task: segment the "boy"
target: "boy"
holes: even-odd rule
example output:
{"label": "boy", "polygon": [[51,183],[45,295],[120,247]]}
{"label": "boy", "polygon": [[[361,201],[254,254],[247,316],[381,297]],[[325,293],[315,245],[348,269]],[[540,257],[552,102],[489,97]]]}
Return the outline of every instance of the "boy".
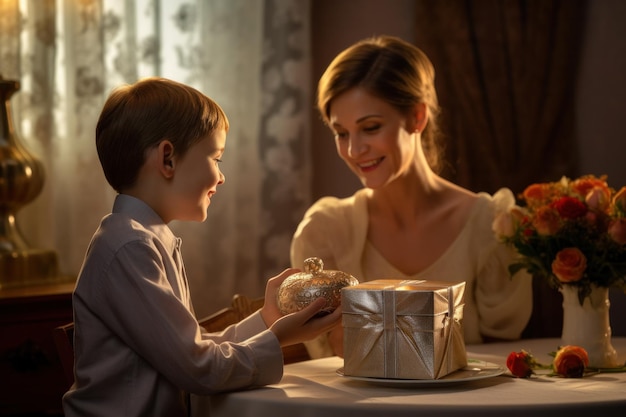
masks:
{"label": "boy", "polygon": [[325,332],[339,322],[340,311],[326,317],[311,319],[326,304],[322,298],[303,310],[281,318],[276,303],[276,293],[281,282],[297,270],[289,269],[268,281],[263,309],[219,334],[209,334],[200,328],[194,314],[180,252],[180,241],[166,225],[173,220],[204,221],[211,198],[225,179],[218,165],[224,152],[228,121],[222,110],[215,102],[191,87],[162,78],[149,78],[113,91],[104,106],[96,128],[96,147],[106,179],[118,193],[111,214],[104,217],[88,248],[73,296],[75,332],[75,382],[63,399],[65,416],[184,416],[189,414],[189,393],[206,394],[279,382],[282,376],[282,346],[305,341]]}

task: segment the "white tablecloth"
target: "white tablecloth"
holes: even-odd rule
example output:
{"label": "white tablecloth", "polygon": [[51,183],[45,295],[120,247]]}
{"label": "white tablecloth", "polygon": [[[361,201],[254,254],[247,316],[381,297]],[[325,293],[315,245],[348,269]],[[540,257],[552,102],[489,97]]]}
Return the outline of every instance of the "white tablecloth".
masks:
{"label": "white tablecloth", "polygon": [[[338,376],[336,370],[344,365],[342,358],[334,357],[287,365],[281,383],[263,388],[194,399],[194,415],[217,417],[245,417],[250,416],[295,417],[322,416],[326,417],[411,416],[504,416],[508,417],[519,416],[620,416],[626,415],[626,373],[603,373],[572,379],[546,376],[524,379],[512,378],[510,374],[448,386],[410,387],[386,387]],[[468,358],[496,363],[506,369],[505,361],[509,353],[523,349],[534,354],[541,363],[552,363],[549,353],[555,351],[559,344],[559,339],[535,339],[511,342],[467,346]],[[618,352],[620,363],[626,362],[626,338],[613,338],[613,345]]]}

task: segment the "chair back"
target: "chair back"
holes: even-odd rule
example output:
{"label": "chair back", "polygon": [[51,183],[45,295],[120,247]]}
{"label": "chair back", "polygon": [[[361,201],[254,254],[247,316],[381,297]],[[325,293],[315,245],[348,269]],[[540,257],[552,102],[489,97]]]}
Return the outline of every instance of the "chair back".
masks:
{"label": "chair back", "polygon": [[74,381],[74,350],[73,345],[74,327],[74,323],[72,322],[62,326],[56,327],[53,331],[53,337],[65,376],[68,383],[68,387],[72,385]]}
{"label": "chair back", "polygon": [[230,325],[234,324],[242,320],[258,310],[263,306],[264,301],[263,297],[253,299],[240,294],[235,294],[231,302],[231,306],[222,309],[200,320],[199,319],[199,324],[209,332],[218,332],[223,330]]}
{"label": "chair back", "polygon": [[[199,320],[199,324],[209,332],[218,332],[223,330],[230,325],[234,324],[242,320],[258,310],[264,305],[264,298],[251,298],[237,293],[233,298],[230,306],[220,310],[203,319]],[[304,344],[300,343],[294,345],[282,347],[283,353],[284,363],[287,364],[301,361],[311,359]]]}

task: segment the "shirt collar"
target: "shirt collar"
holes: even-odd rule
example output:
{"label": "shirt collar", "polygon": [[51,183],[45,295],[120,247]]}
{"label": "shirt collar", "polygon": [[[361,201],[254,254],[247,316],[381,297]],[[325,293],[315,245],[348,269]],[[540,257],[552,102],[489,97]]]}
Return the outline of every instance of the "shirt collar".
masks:
{"label": "shirt collar", "polygon": [[123,194],[118,194],[115,199],[112,212],[126,215],[139,223],[143,226],[157,235],[157,237],[173,251],[180,245],[180,238],[176,237],[168,226],[150,206],[142,200],[132,196]]}

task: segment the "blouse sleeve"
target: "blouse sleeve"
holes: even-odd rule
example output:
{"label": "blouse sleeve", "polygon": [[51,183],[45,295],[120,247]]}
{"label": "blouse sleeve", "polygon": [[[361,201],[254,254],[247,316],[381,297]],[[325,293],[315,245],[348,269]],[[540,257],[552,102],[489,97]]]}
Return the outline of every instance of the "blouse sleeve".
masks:
{"label": "blouse sleeve", "polygon": [[[341,230],[333,226],[337,221],[337,216],[334,210],[337,206],[339,199],[332,197],[323,197],[307,210],[292,239],[290,255],[291,259],[291,266],[295,268],[303,268],[304,260],[310,257],[317,257],[323,260],[325,269],[337,269],[336,252],[333,248],[337,243],[341,244]],[[304,343],[310,357],[314,359],[319,358],[333,356],[334,352],[328,341],[327,334],[322,334],[316,338]]]}
{"label": "blouse sleeve", "polygon": [[[475,299],[477,303],[480,333],[484,337],[500,339],[518,339],[528,322],[532,311],[532,277],[523,270],[511,277],[508,267],[517,257],[515,250],[500,242],[490,228],[485,232],[490,234],[492,250],[483,252],[482,266],[477,278]],[[491,221],[496,217],[499,211],[506,210],[514,204],[514,197],[510,190],[502,189],[493,196],[493,211],[490,217]]]}
{"label": "blouse sleeve", "polygon": [[521,334],[528,322],[532,311],[532,279],[525,271],[521,271],[510,277],[507,266],[513,261],[514,257],[510,249],[500,243],[494,252],[492,258],[485,266],[479,275],[477,280],[476,297],[480,322],[480,332],[483,337],[512,340],[521,338]]}
{"label": "blouse sleeve", "polygon": [[342,244],[341,229],[337,229],[333,226],[337,221],[337,217],[333,209],[337,206],[339,199],[332,197],[324,197],[318,201],[308,209],[298,227],[292,239],[290,253],[291,267],[303,269],[304,260],[310,257],[317,257],[323,260],[325,269],[337,269],[336,252],[333,246]]}

